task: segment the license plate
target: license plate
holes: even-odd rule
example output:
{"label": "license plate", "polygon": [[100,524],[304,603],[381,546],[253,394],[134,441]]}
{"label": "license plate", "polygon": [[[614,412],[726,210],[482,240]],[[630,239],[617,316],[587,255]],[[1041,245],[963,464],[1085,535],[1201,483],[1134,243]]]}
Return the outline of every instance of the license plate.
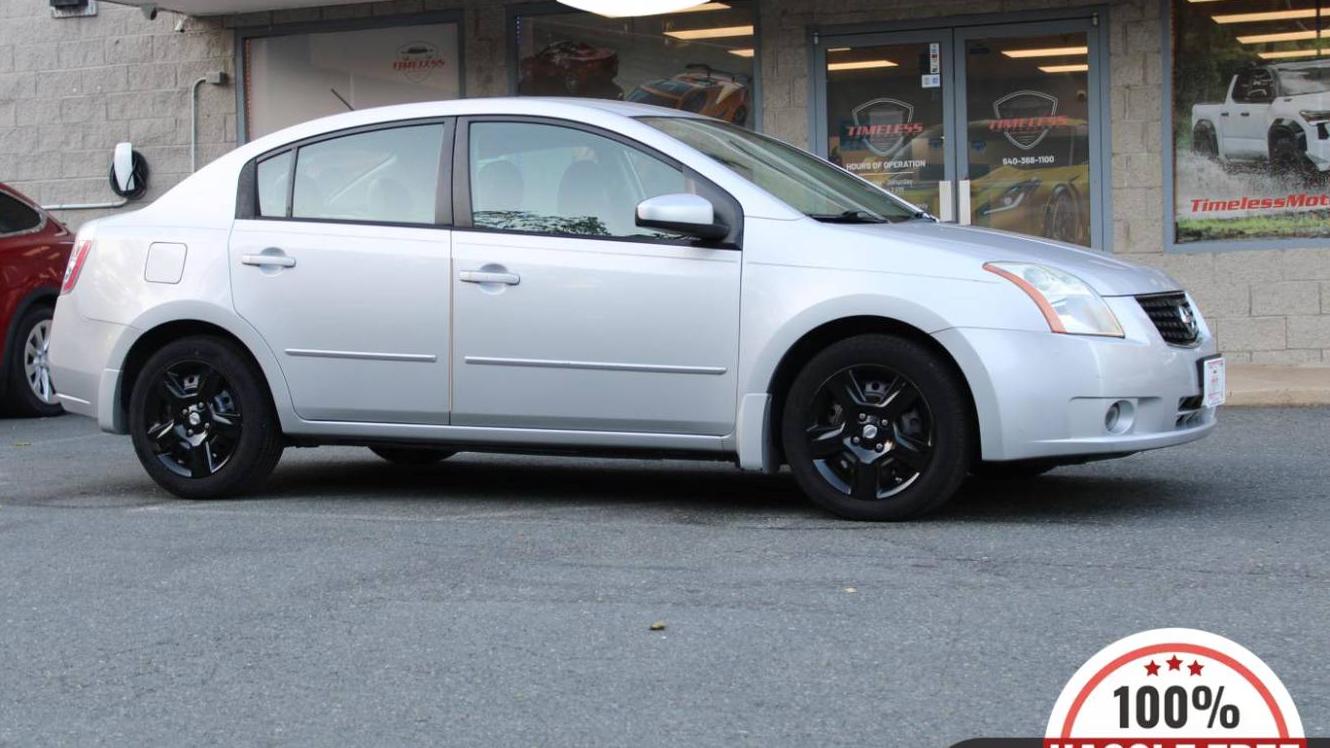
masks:
{"label": "license plate", "polygon": [[1223,404],[1226,399],[1226,371],[1225,358],[1214,358],[1203,361],[1201,370],[1203,389],[1202,403],[1204,407],[1216,407]]}

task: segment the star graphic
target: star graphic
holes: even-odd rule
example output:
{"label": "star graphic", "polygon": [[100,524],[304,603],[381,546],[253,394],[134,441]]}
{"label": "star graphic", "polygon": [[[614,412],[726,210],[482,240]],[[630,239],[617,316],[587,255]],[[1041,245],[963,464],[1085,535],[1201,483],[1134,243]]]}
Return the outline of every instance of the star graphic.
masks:
{"label": "star graphic", "polygon": [[1144,666],[1147,671],[1147,676],[1158,676],[1160,668],[1160,666],[1152,660],[1150,663]]}
{"label": "star graphic", "polygon": [[1204,666],[1199,663],[1198,661],[1194,660],[1192,664],[1188,665],[1188,668],[1190,672],[1190,675],[1197,676],[1201,675],[1201,672]]}
{"label": "star graphic", "polygon": [[1169,671],[1179,671],[1182,664],[1183,664],[1181,660],[1176,657],[1174,654],[1170,659],[1165,662],[1169,665]]}

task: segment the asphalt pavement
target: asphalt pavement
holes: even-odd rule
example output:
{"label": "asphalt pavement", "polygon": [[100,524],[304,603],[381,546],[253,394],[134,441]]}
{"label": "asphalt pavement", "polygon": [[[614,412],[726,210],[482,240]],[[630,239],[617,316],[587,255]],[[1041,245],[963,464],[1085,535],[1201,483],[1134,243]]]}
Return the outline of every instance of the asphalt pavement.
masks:
{"label": "asphalt pavement", "polygon": [[726,464],[463,455],[425,470],[390,467],[361,448],[290,449],[262,498],[210,503],[180,502],[155,487],[140,470],[126,438],[98,434],[88,419],[0,420],[0,744],[229,745],[799,745],[945,746],[971,736],[1040,736],[1059,689],[1086,658],[1120,636],[1163,625],[1204,628],[1234,639],[1265,659],[1292,692],[1308,734],[1330,735],[1330,410],[1326,409],[1226,410],[1217,433],[1200,443],[1105,463],[1061,469],[1041,479],[1016,483],[970,482],[955,503],[926,522],[871,526],[836,520],[805,504],[789,477],[745,474]]}

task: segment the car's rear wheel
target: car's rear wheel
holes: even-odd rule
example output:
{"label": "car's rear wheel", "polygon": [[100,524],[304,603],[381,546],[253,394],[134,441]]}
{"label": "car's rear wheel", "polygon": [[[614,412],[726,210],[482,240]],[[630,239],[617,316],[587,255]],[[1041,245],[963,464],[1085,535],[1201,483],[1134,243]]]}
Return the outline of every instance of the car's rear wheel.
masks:
{"label": "car's rear wheel", "polygon": [[443,449],[431,448],[385,447],[370,447],[371,451],[379,457],[391,463],[406,466],[425,466],[435,464],[454,455],[455,451]]}
{"label": "car's rear wheel", "polygon": [[147,473],[166,490],[186,499],[226,498],[258,489],[275,467],[283,452],[283,440],[271,400],[260,372],[245,351],[229,341],[214,337],[201,336],[181,339],[164,346],[147,360],[134,382],[129,407],[129,427],[136,452]]}
{"label": "car's rear wheel", "polygon": [[834,343],[813,357],[792,382],[784,407],[781,429],[785,454],[799,486],[815,503],[840,516],[855,520],[894,521],[919,516],[940,506],[953,495],[968,473],[974,440],[963,382],[946,360],[923,345],[904,338],[885,335],[862,335]]}
{"label": "car's rear wheel", "polygon": [[21,316],[16,326],[7,369],[9,378],[5,391],[4,411],[14,415],[26,417],[46,417],[59,415],[62,411],[52,383],[48,359],[53,309],[46,305],[33,306]]}

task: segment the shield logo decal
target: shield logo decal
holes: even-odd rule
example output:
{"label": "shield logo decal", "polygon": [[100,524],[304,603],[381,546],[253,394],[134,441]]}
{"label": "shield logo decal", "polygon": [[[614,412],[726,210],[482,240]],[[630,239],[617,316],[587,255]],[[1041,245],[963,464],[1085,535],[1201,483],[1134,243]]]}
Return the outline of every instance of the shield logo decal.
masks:
{"label": "shield logo decal", "polygon": [[1006,95],[993,102],[994,113],[1001,125],[1000,129],[1009,142],[1023,150],[1029,150],[1037,146],[1047,135],[1052,125],[1057,120],[1058,98],[1043,92],[1028,90],[1021,90]]}
{"label": "shield logo decal", "polygon": [[913,123],[914,107],[910,104],[893,98],[879,98],[863,103],[852,110],[853,123],[852,134],[861,138],[869,150],[878,156],[889,157],[906,139],[907,135],[915,135],[918,128],[911,127]]}
{"label": "shield logo decal", "polygon": [[443,67],[446,63],[440,55],[438,47],[431,43],[423,41],[415,41],[398,48],[397,57],[392,66],[394,70],[400,72],[408,80],[415,83],[420,83],[427,79],[435,69]]}

